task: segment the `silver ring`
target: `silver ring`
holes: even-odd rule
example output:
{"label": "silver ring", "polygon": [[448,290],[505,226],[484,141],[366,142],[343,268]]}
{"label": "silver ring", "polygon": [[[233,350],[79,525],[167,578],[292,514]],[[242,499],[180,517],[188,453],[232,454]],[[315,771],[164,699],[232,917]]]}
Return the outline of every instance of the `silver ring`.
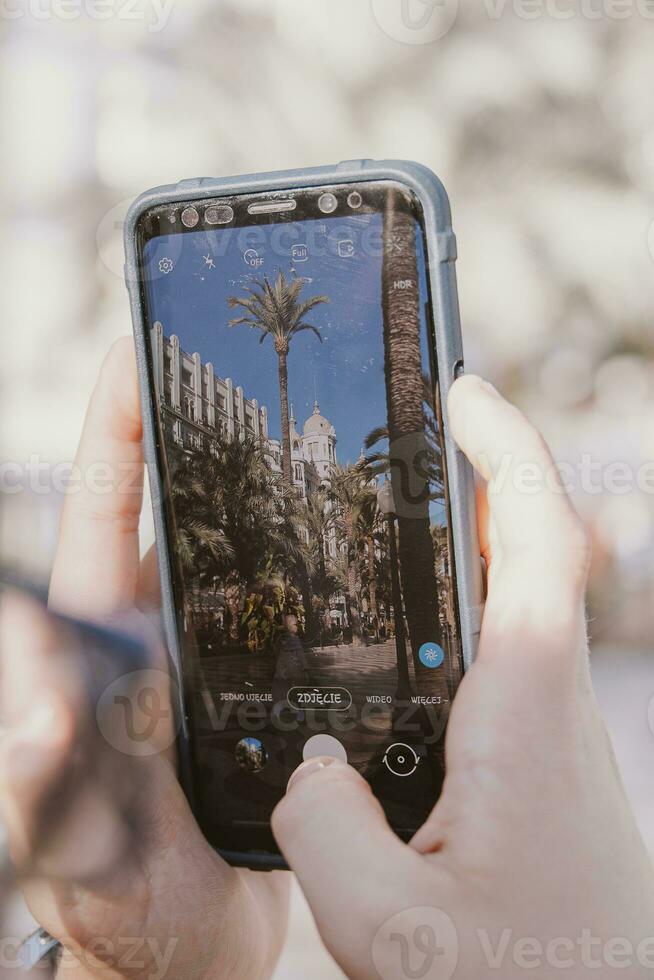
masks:
{"label": "silver ring", "polygon": [[19,949],[20,962],[22,970],[26,971],[31,969],[41,962],[49,960],[53,965],[57,963],[61,949],[61,944],[44,929],[39,928],[24,940]]}

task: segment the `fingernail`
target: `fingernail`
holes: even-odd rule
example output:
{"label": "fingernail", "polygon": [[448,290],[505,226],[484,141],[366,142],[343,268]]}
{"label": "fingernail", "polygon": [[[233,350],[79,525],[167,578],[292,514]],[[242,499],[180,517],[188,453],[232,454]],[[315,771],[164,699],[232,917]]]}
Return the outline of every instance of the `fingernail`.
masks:
{"label": "fingernail", "polygon": [[292,774],[288,782],[286,792],[289,793],[292,787],[296,786],[297,784],[311,774],[321,769],[335,765],[344,765],[343,761],[329,755],[310,759],[300,765]]}

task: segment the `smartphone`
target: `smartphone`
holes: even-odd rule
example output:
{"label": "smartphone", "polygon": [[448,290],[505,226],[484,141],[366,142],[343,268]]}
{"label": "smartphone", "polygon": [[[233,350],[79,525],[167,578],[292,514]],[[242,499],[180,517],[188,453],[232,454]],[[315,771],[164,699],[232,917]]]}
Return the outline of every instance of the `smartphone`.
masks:
{"label": "smartphone", "polygon": [[315,755],[334,755],[352,764],[370,784],[396,833],[407,841],[429,814],[442,787],[444,731],[452,699],[476,648],[483,594],[469,465],[448,436],[447,389],[463,367],[454,266],[456,248],[446,193],[435,175],[415,163],[356,161],[323,168],[225,179],[197,179],[147,192],[132,205],[126,224],[126,277],[131,300],[142,395],[145,443],[155,513],[167,639],[179,688],[181,778],[207,840],[232,863],[263,868],[284,867],[269,822],[296,765]]}

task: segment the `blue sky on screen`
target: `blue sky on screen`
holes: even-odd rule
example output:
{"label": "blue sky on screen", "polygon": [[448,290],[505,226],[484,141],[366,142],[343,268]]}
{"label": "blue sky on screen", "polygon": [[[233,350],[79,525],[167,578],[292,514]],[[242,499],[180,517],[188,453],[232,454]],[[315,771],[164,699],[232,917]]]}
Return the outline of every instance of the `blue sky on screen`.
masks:
{"label": "blue sky on screen", "polygon": [[[229,296],[243,294],[243,287],[266,275],[273,280],[281,269],[287,276],[307,278],[301,298],[324,293],[331,301],[312,310],[308,320],[322,333],[323,344],[308,330],[292,339],[288,361],[289,393],[300,432],[317,396],[322,414],[336,427],[338,461],[344,465],[357,459],[367,433],[386,422],[381,293],[381,214],[363,214],[351,217],[308,220],[288,225],[273,224],[246,229],[224,229],[158,237],[147,244],[144,259],[147,274],[150,323],[160,319],[166,335],[177,334],[183,349],[213,363],[217,375],[230,378],[268,409],[270,436],[280,438],[277,358],[270,337],[260,346],[259,332],[244,326],[228,328],[228,320],[244,312],[227,306]],[[418,260],[422,311],[426,298],[424,256]],[[292,245],[307,244],[307,256],[304,261],[291,258]],[[173,270],[166,275],[159,272],[159,261],[166,256],[172,260]],[[257,252],[258,267],[250,266],[243,255],[250,247]],[[425,325],[423,316],[423,351]]]}

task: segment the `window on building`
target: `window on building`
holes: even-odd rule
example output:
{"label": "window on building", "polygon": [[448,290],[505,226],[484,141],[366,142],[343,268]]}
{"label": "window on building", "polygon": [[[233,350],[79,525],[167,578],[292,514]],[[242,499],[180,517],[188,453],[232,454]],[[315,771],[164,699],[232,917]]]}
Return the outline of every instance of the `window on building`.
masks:
{"label": "window on building", "polygon": [[183,384],[187,385],[188,387],[193,388],[193,376],[191,371],[183,367],[182,372],[182,380]]}
{"label": "window on building", "polygon": [[224,411],[226,410],[226,400],[224,396],[218,393],[217,398],[217,404],[220,409]]}
{"label": "window on building", "polygon": [[164,361],[163,359],[164,367],[164,371],[170,374],[172,373],[172,359],[170,354],[166,352],[164,355]]}
{"label": "window on building", "polygon": [[183,399],[183,412],[186,417],[192,421],[196,421],[196,410],[195,401],[193,397],[186,394]]}
{"label": "window on building", "polygon": [[295,464],[295,480],[300,481],[302,481],[303,476],[302,475],[302,468],[300,464]]}

